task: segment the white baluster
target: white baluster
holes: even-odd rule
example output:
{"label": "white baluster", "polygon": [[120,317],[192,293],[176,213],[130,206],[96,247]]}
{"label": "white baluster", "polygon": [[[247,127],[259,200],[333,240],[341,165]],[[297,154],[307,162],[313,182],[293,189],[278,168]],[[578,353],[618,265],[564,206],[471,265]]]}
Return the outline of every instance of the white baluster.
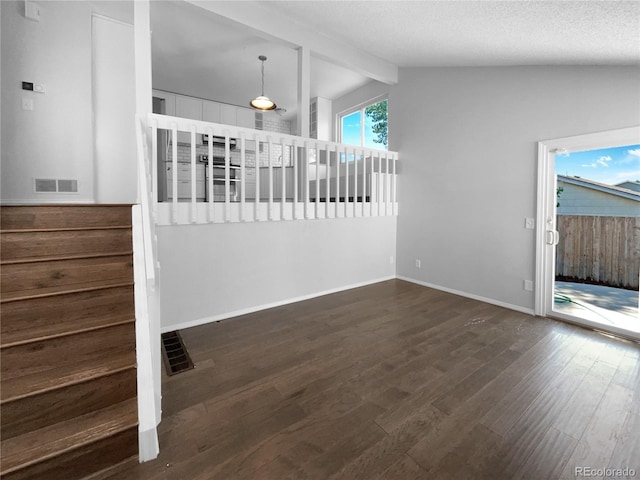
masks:
{"label": "white baluster", "polygon": [[172,163],[171,167],[173,171],[172,184],[172,219],[173,223],[178,223],[178,204],[177,206],[178,198],[178,157],[177,140],[177,124],[173,122],[172,127],[172,137],[174,140],[172,147]]}
{"label": "white baluster", "polygon": [[245,190],[246,182],[245,168],[246,156],[245,150],[246,146],[245,138],[245,134],[246,133],[242,132],[240,138],[241,157],[240,158],[240,180],[239,185],[236,180],[236,192],[238,187],[240,190],[240,221],[245,222],[245,204],[246,194]]}
{"label": "white baluster", "polygon": [[213,158],[213,129],[209,127],[208,132],[208,161],[206,166],[207,170],[208,205],[209,213],[209,222],[215,222],[214,185]]}
{"label": "white baluster", "polygon": [[293,219],[296,220],[299,218],[298,215],[298,147],[297,142],[294,138],[292,148],[293,170],[293,180],[294,184],[293,199]]}
{"label": "white baluster", "polygon": [[196,146],[196,129],[195,125],[191,125],[190,132],[190,150],[191,156],[190,160],[191,168],[191,196],[190,219],[192,223],[195,223],[197,219],[196,192]]}

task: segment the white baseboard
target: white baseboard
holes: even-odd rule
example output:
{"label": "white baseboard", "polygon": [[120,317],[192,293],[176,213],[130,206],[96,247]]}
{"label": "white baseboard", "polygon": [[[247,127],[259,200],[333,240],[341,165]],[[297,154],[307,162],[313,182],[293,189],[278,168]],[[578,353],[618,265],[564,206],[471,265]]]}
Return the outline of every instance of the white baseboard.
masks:
{"label": "white baseboard", "polygon": [[465,297],[512,310],[531,315],[535,315],[534,310],[516,305],[511,304],[493,299],[453,289],[407,277],[402,276],[398,276],[395,278],[430,288]]}
{"label": "white baseboard", "polygon": [[270,303],[251,307],[221,314],[202,318],[161,328],[161,333],[193,327],[217,321],[224,320],[276,307],[310,299],[342,291],[395,279],[395,275],[384,277],[368,281],[343,286],[323,291]]}
{"label": "white baseboard", "polygon": [[36,199],[31,198],[27,199],[4,199],[0,201],[0,205],[5,206],[41,205],[74,204],[83,205],[96,204],[95,199],[79,199],[59,198],[53,199],[49,198],[43,199]]}

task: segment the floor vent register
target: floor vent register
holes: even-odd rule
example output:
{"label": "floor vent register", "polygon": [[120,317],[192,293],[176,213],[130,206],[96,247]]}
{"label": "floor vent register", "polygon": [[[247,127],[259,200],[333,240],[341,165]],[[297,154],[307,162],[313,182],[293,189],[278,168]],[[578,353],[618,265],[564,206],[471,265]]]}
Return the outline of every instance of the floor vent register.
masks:
{"label": "floor vent register", "polygon": [[191,359],[179,333],[177,331],[162,333],[163,358],[168,375],[174,375],[194,368],[194,365]]}

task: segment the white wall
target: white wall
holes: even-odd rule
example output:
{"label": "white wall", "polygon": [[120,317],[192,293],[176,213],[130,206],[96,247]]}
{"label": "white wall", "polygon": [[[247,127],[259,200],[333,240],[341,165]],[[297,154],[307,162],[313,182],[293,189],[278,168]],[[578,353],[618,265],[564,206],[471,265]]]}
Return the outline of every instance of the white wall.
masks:
{"label": "white wall", "polygon": [[135,125],[136,101],[134,52],[132,48],[134,41],[134,33],[132,25],[99,16],[93,16],[92,21],[93,88],[95,157],[95,199],[97,203],[136,203],[138,188]]}
{"label": "white wall", "polygon": [[[1,1],[1,7],[2,132],[2,162],[1,201],[9,203],[59,202],[92,202],[94,198],[94,169],[92,119],[91,57],[91,13],[96,12],[132,23],[132,2],[87,2],[65,1],[36,2],[41,11],[40,22],[24,18],[24,1]],[[79,194],[35,194],[33,185],[34,178],[78,179]],[[29,81],[46,85],[46,93],[42,94],[22,91],[21,81]],[[22,111],[22,98],[33,99],[34,111]]]}
{"label": "white wall", "polygon": [[[398,183],[399,214],[397,275],[528,310],[534,308],[533,292],[523,291],[523,279],[534,279],[535,253],[534,230],[524,229],[524,217],[535,217],[537,141],[631,126],[640,123],[638,108],[640,101],[640,69],[631,67],[513,67],[509,68],[441,68],[401,69],[399,85],[391,87],[389,102],[390,149],[399,151],[401,167]],[[415,259],[421,259],[421,269],[416,268]]]}
{"label": "white wall", "polygon": [[330,220],[311,220],[158,227],[159,259],[161,267],[162,301],[162,330],[166,331],[206,322],[266,306],[395,276],[395,264],[389,263],[396,250],[396,217],[374,217]]}

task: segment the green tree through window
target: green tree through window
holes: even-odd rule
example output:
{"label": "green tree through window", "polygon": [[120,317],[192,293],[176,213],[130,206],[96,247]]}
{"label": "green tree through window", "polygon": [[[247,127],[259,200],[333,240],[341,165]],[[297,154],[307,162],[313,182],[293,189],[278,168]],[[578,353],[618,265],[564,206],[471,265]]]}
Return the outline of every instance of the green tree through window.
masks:
{"label": "green tree through window", "polygon": [[387,133],[388,129],[387,112],[387,99],[370,104],[366,104],[358,109],[350,110],[340,116],[340,139],[341,143],[360,146],[373,149],[379,149],[386,150],[388,138]]}
{"label": "green tree through window", "polygon": [[375,136],[373,140],[375,143],[382,144],[386,148],[388,144],[387,133],[387,100],[385,100],[369,106],[365,108],[365,113],[372,123],[372,131]]}

